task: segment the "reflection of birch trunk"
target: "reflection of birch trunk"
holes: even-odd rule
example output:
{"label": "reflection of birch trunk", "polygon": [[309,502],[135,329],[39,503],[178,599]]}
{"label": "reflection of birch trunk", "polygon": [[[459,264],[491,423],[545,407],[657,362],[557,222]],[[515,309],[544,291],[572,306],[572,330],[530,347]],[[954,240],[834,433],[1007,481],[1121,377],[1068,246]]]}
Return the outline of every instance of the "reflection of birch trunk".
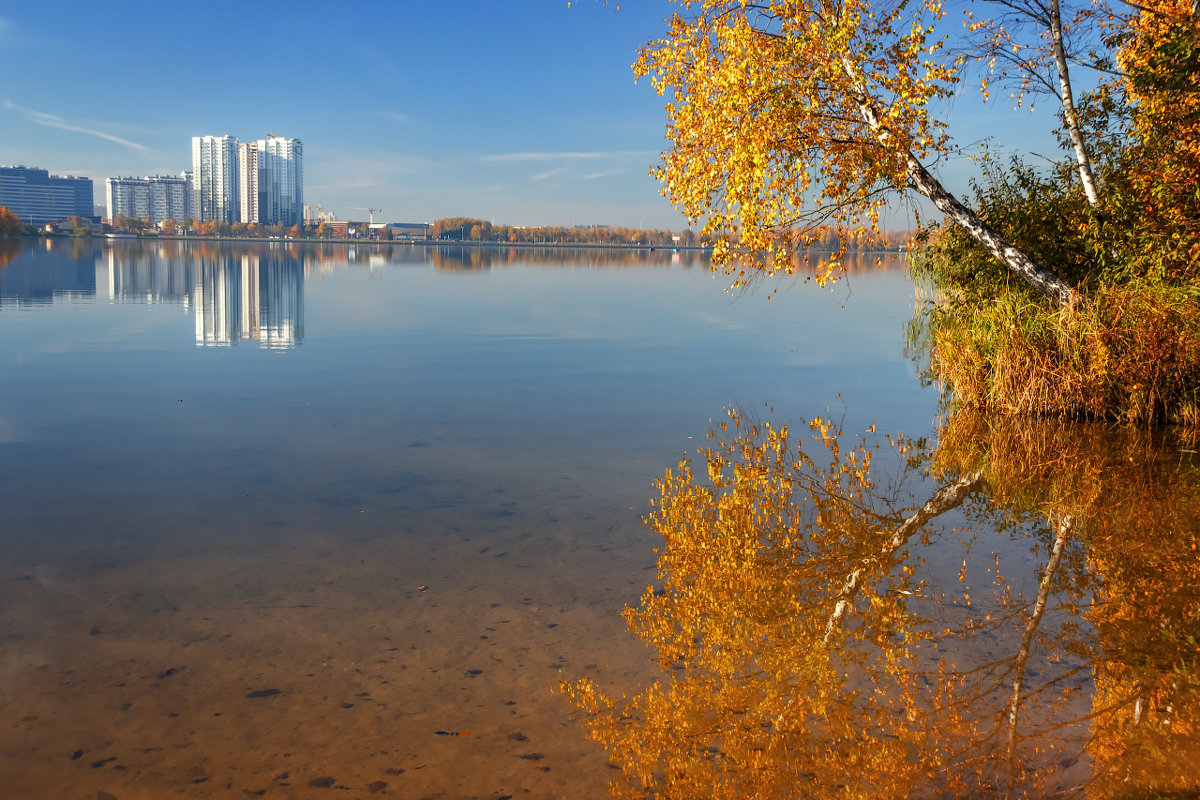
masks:
{"label": "reflection of birch trunk", "polygon": [[839,626],[860,586],[860,582],[865,571],[875,561],[881,562],[892,557],[917,531],[931,519],[960,505],[982,483],[982,473],[978,471],[962,476],[958,481],[943,487],[916,512],[904,520],[895,530],[884,545],[878,557],[860,566],[849,574],[839,590],[833,612],[827,622],[823,643],[827,647]]}
{"label": "reflection of birch trunk", "polygon": [[1013,774],[1015,767],[1018,718],[1025,672],[1034,637],[1042,619],[1049,594],[1051,581],[1060,563],[1067,539],[1074,525],[1074,518],[1070,515],[1063,515],[1059,521],[1056,535],[1047,566],[1041,580],[1031,616],[1027,621],[1015,664],[1012,691],[1008,707],[1007,759],[1009,770],[1007,796],[1011,797],[1014,787]]}
{"label": "reflection of birch trunk", "polygon": [[[850,607],[853,597],[858,593],[863,575],[872,564],[879,563],[894,557],[903,545],[930,520],[958,506],[979,487],[983,480],[981,470],[963,476],[953,483],[941,488],[916,512],[902,521],[890,536],[877,557],[870,558],[849,574],[838,591],[834,608],[827,622],[823,645],[827,647]],[[777,734],[785,716],[792,707],[799,695],[793,694],[775,720]]]}

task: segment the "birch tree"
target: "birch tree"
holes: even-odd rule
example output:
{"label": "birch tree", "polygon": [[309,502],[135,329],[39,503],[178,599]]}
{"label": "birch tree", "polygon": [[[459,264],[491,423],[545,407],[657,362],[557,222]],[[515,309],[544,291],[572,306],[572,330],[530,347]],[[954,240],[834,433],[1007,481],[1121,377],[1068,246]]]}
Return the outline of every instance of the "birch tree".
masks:
{"label": "birch tree", "polygon": [[[953,94],[962,59],[946,55],[946,39],[934,33],[944,11],[939,0],[882,5],[864,0],[781,0],[762,2],[727,0],[678,0],[682,11],[669,20],[667,34],[643,47],[633,68],[667,98],[667,137],[671,144],[656,172],[667,197],[694,221],[704,219],[706,234],[718,237],[713,259],[741,286],[750,274],[733,255],[736,248],[763,254],[757,265],[769,274],[791,270],[791,252],[814,242],[820,225],[834,225],[842,241],[877,232],[881,211],[900,196],[918,192],[981,243],[994,257],[1040,293],[1065,306],[1083,299],[1075,288],[1004,239],[939,181],[931,167],[953,149],[947,125],[931,114],[931,104]],[[836,265],[818,276],[818,283],[835,276]]]}
{"label": "birch tree", "polygon": [[[990,73],[982,82],[983,92],[987,95],[990,80],[1015,83],[1014,99],[1019,107],[1030,94],[1052,96],[1061,107],[1064,131],[1072,149],[1080,182],[1089,205],[1095,207],[1100,203],[1098,186],[1076,103],[1071,66],[1087,58],[1094,62],[1102,61],[1095,50],[1077,54],[1068,44],[1068,28],[1078,28],[1100,17],[1111,20],[1113,13],[1099,4],[1088,4],[1087,9],[1064,21],[1060,0],[989,0],[981,5],[988,16],[978,19],[968,10],[967,30],[979,37],[977,47],[980,58],[986,61]],[[1096,36],[1095,25],[1087,24],[1092,36]]]}

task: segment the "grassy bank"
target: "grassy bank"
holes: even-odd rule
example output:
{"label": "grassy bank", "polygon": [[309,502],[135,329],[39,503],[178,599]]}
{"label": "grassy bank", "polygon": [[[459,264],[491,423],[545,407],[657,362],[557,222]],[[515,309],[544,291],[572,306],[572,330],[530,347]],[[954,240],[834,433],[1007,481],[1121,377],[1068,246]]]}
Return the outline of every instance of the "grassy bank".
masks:
{"label": "grassy bank", "polygon": [[[1152,182],[1150,189],[1129,181],[1153,157],[1116,138],[1111,156],[1099,161],[1104,201],[1092,207],[1083,196],[1069,162],[1050,169],[1034,169],[1016,160],[1006,166],[991,164],[976,185],[974,203],[987,223],[1010,243],[1077,290],[1083,301],[1066,307],[1042,296],[1004,267],[964,231],[951,225],[924,239],[909,260],[910,270],[932,297],[920,321],[920,333],[931,376],[949,390],[956,404],[997,412],[1117,420],[1142,424],[1177,423],[1200,429],[1200,224],[1200,195]],[[1168,199],[1157,205],[1155,190]]]}
{"label": "grassy bank", "polygon": [[1200,288],[1129,282],[1122,285],[1092,287],[1087,305],[1065,309],[1018,286],[987,297],[951,298],[944,291],[927,311],[925,335],[931,375],[951,391],[955,401],[966,406],[1009,413],[1113,419],[1141,423],[1172,422],[1200,428]]}

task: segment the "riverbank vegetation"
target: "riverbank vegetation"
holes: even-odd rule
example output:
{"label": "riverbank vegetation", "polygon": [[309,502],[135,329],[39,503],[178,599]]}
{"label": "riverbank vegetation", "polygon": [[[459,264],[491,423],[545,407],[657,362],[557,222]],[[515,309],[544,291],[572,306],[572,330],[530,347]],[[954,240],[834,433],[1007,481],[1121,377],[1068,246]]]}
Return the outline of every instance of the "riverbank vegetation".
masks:
{"label": "riverbank vegetation", "polygon": [[[834,227],[846,242],[878,233],[881,214],[908,195],[922,195],[945,216],[922,237],[914,266],[936,300],[926,308],[931,372],[960,403],[1001,411],[1200,424],[1200,71],[1200,10],[1189,0],[1152,0],[1143,4],[1032,2],[983,3],[971,8],[955,36],[939,0],[885,7],[862,0],[745,4],[705,0],[672,19],[667,35],[643,48],[634,69],[667,97],[667,135],[672,144],[657,172],[668,196],[716,242],[715,260],[740,286],[761,273],[792,272],[796,250],[810,245],[822,227]],[[940,182],[932,166],[957,151],[948,123],[932,109],[962,91],[975,66],[984,93],[1008,87],[1019,105],[1043,94],[1058,111],[1062,161],[1050,167],[995,162],[984,152],[973,198],[959,198]],[[1087,69],[1089,90],[1081,93],[1073,85],[1078,70]],[[817,283],[839,276],[834,258]]]}
{"label": "riverbank vegetation", "polygon": [[1079,109],[1079,129],[1088,147],[1094,190],[1087,193],[1069,161],[1052,170],[1037,170],[1019,160],[986,168],[974,191],[979,214],[1019,248],[1075,286],[1085,300],[1065,306],[1047,302],[1008,275],[961,226],[949,225],[928,240],[913,262],[916,274],[930,282],[940,301],[928,309],[932,372],[965,404],[1009,411],[1111,417],[1141,422],[1172,421],[1200,427],[1200,81],[1194,66],[1200,54],[1200,27],[1186,4],[1174,2],[1145,7],[1129,20],[1130,28],[1109,35],[1121,74],[1084,98]]}

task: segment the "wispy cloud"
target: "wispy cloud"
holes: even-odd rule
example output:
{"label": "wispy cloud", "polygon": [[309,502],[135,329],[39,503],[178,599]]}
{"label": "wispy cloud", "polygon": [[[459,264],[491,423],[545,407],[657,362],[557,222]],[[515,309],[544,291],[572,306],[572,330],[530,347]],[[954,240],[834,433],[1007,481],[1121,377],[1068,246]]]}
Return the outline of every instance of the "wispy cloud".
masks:
{"label": "wispy cloud", "polygon": [[576,160],[602,158],[605,154],[601,152],[525,152],[521,153],[494,154],[482,157],[481,160],[488,163],[560,160]]}
{"label": "wispy cloud", "polygon": [[409,115],[397,112],[389,111],[378,111],[379,115],[384,118],[402,124],[408,124],[413,122],[413,118]]}
{"label": "wispy cloud", "polygon": [[14,103],[10,100],[5,100],[5,106],[20,113],[27,121],[40,125],[83,134],[95,137],[115,143],[146,154],[154,153],[151,149],[141,144],[101,131],[73,124],[54,114],[24,108]]}
{"label": "wispy cloud", "polygon": [[532,181],[539,181],[547,179],[559,174],[565,171],[565,168],[559,167],[534,174],[531,178]]}
{"label": "wispy cloud", "polygon": [[306,193],[329,190],[343,191],[377,189],[398,184],[413,175],[436,167],[436,163],[422,158],[384,151],[361,152],[347,150],[343,148],[328,148],[322,152],[320,159],[315,162],[311,171],[307,170],[306,178],[311,178],[306,184]]}

